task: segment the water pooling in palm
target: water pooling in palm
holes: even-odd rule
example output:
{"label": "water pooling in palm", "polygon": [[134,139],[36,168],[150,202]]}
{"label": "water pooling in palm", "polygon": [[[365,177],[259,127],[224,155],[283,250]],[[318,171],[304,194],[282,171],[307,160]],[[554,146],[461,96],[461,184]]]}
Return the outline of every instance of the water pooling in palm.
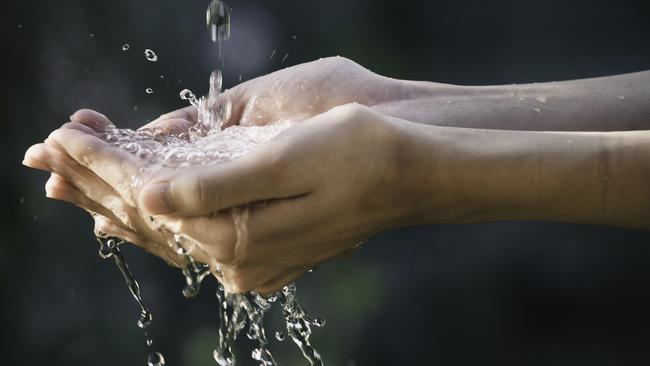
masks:
{"label": "water pooling in palm", "polygon": [[[222,79],[220,71],[214,71],[210,77],[210,89],[207,97],[198,98],[188,89],[181,91],[180,96],[198,109],[197,122],[185,132],[174,134],[166,134],[156,130],[132,130],[109,127],[103,129],[101,137],[114,148],[130,153],[142,162],[137,174],[132,175],[130,183],[133,190],[137,190],[147,178],[166,170],[175,170],[224,163],[245,155],[259,145],[294,125],[294,121],[281,121],[264,126],[234,125],[222,130],[223,124],[230,119],[230,100],[221,96]],[[239,334],[245,329],[248,338],[258,341],[258,345],[250,355],[263,366],[277,365],[269,349],[269,342],[263,323],[264,316],[276,301],[281,304],[288,335],[298,346],[311,365],[322,365],[320,354],[310,345],[311,326],[324,326],[324,320],[310,318],[297,301],[295,284],[289,284],[280,291],[266,298],[255,292],[240,294],[226,292],[220,283],[217,294],[220,317],[219,338],[213,357],[220,366],[235,365],[233,346]],[[184,297],[194,297],[199,293],[201,283],[212,271],[218,279],[222,275],[219,263],[215,258],[205,256],[206,251],[201,251],[201,256],[208,264],[196,260],[194,253],[201,249],[199,243],[175,230],[174,225],[162,220],[151,218],[147,224],[168,239],[170,248],[183,259],[182,272],[186,279],[187,285],[183,291]],[[141,310],[141,318],[137,323],[145,332],[148,347],[153,343],[145,331],[152,318],[141,297],[139,288],[119,248],[124,241],[117,238],[107,238],[99,235],[100,255],[104,258],[114,258]],[[228,6],[223,1],[213,0],[208,8],[206,19],[212,40],[220,43],[228,38],[230,33],[230,15]],[[247,229],[247,207],[240,207],[231,210],[237,233],[237,240],[245,240]],[[147,361],[149,365],[160,366],[165,364],[164,357],[158,352],[151,352]],[[284,333],[279,331],[274,334],[278,342],[285,339]]]}

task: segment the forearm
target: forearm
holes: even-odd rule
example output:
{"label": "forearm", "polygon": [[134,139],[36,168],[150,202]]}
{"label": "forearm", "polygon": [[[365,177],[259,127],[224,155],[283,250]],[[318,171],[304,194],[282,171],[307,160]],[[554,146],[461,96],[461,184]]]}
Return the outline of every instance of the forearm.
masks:
{"label": "forearm", "polygon": [[402,162],[413,195],[410,200],[414,205],[410,219],[413,223],[431,223],[442,222],[457,223],[529,220],[595,224],[650,229],[650,131],[630,132],[527,132],[450,128],[414,124],[404,122],[401,126],[403,157],[417,156],[419,160]]}
{"label": "forearm", "polygon": [[415,122],[441,126],[532,131],[617,131],[650,129],[650,71],[589,79],[533,84],[488,86],[459,86],[422,82],[392,80],[391,84],[395,95],[392,101],[376,107],[382,113]]}

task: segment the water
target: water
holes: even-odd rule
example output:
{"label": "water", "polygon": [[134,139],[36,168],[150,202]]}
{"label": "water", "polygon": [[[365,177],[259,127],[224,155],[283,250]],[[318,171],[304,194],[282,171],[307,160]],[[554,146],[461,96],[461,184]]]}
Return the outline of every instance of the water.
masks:
{"label": "water", "polygon": [[153,94],[154,92],[152,88],[148,88],[144,90],[146,91],[145,92],[148,94]]}
{"label": "water", "polygon": [[165,365],[165,360],[162,354],[158,353],[159,352],[154,352],[149,355],[147,359],[147,365],[150,366],[161,366]]}
{"label": "water", "polygon": [[146,49],[144,53],[147,60],[151,62],[156,62],[158,61],[158,57],[156,53],[152,50],[150,49]]}
{"label": "water", "polygon": [[219,42],[227,40],[230,36],[230,8],[225,2],[218,0],[212,0],[206,11],[206,24],[208,28],[212,42]]}
{"label": "water", "polygon": [[[137,322],[138,327],[143,329],[147,346],[151,347],[153,343],[146,330],[152,322],[152,314],[144,304],[140,291],[140,288],[131,271],[126,260],[120,250],[120,245],[125,242],[119,238],[109,237],[102,233],[97,233],[96,237],[100,246],[99,251],[99,256],[104,259],[113,258],[125,281],[132,295],[140,307],[140,317]],[[165,364],[164,357],[158,352],[152,352],[148,355],[147,362],[149,366],[161,366]]]}
{"label": "water", "polygon": [[[189,89],[182,90],[178,96],[198,109],[197,122],[185,132],[177,134],[165,134],[157,130],[143,130],[137,131],[108,127],[100,133],[106,142],[131,154],[144,161],[145,165],[140,171],[141,175],[132,177],[131,186],[138,190],[147,178],[153,175],[162,168],[185,169],[193,166],[219,164],[239,158],[294,125],[294,121],[280,121],[264,126],[256,126],[245,122],[224,128],[231,116],[231,101],[221,94],[222,84],[222,73],[216,69],[210,76],[208,96],[199,98]],[[262,366],[272,366],[277,365],[269,348],[269,343],[263,323],[265,314],[270,311],[276,302],[280,304],[286,327],[286,333],[277,330],[274,335],[277,341],[283,341],[288,336],[298,347],[311,366],[322,366],[323,362],[318,352],[310,343],[312,328],[326,325],[323,319],[309,317],[296,299],[296,287],[293,283],[286,286],[280,291],[266,298],[253,291],[245,294],[226,293],[222,285],[218,284],[217,303],[220,316],[219,337],[213,356],[219,366],[235,366],[236,359],[233,349],[235,341],[245,328],[248,339],[258,341],[250,356]],[[199,295],[202,281],[210,275],[210,266],[196,261],[192,255],[196,243],[153,219],[149,223],[153,229],[172,234],[164,236],[173,238],[168,244],[184,261],[181,271],[187,282],[182,292],[185,297],[190,298]],[[146,331],[152,320],[151,312],[145,307],[140,294],[140,289],[119,249],[122,240],[98,235],[101,257],[114,259],[142,312],[137,325],[144,330],[147,347],[151,347],[153,341]],[[218,42],[221,55],[221,43],[230,37],[230,9],[224,1],[212,0],[207,10],[206,21],[213,42]],[[238,245],[246,241],[248,228],[248,207],[239,207],[231,210],[236,229]],[[165,364],[164,356],[158,352],[151,352],[147,359],[148,366],[161,366]],[[159,59],[153,50],[145,49],[145,56],[148,61],[155,62]],[[213,258],[216,278],[221,276],[220,264]],[[129,50],[129,44],[124,44],[123,51]],[[150,95],[154,91],[149,87],[146,91]],[[286,61],[288,54],[284,55],[282,62]]]}
{"label": "water", "polygon": [[[137,131],[107,127],[101,134],[105,141],[144,160],[147,164],[141,171],[143,176],[132,177],[132,186],[137,189],[144,184],[143,178],[163,168],[185,169],[193,166],[218,164],[233,160],[246,154],[283,131],[295,125],[294,121],[280,121],[266,126],[244,125],[234,125],[224,129],[224,125],[230,118],[231,102],[221,94],[222,78],[220,71],[215,71],[211,74],[208,96],[199,98],[188,89],[181,91],[180,97],[198,108],[198,120],[186,133],[167,135],[155,130]],[[292,283],[267,299],[254,292],[243,294],[226,293],[220,284],[217,294],[218,306],[220,315],[219,338],[213,356],[219,366],[234,366],[236,361],[233,351],[234,342],[245,328],[248,337],[257,341],[257,345],[250,356],[264,366],[277,365],[270,350],[263,322],[264,316],[272,307],[275,302],[279,302],[286,323],[286,336],[281,332],[275,335],[276,339],[290,338],[298,347],[310,365],[323,365],[320,355],[310,343],[312,328],[323,326],[325,322],[321,319],[313,319],[306,314],[296,299],[296,286]],[[162,223],[151,221],[152,229],[172,232],[173,241],[167,244],[186,261],[181,270],[187,282],[182,294],[189,298],[199,295],[202,281],[210,274],[208,265],[195,260],[192,255],[196,243],[179,233],[174,233]],[[241,206],[231,211],[235,223],[238,241],[246,241],[248,209]],[[131,291],[143,310],[144,328],[150,321],[150,314],[142,304],[137,283],[129,274],[127,282]],[[124,273],[130,273],[122,256],[118,254],[116,261]],[[215,275],[219,276],[218,265]]]}
{"label": "water", "polygon": [[127,43],[123,45],[122,48],[123,51],[128,51],[130,49],[130,45]]}

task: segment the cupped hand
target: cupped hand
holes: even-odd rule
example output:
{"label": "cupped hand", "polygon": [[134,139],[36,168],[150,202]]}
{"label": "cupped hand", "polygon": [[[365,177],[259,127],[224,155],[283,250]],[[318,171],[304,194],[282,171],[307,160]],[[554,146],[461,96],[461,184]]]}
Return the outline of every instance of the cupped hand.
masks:
{"label": "cupped hand", "polygon": [[[45,186],[47,197],[72,203],[88,211],[95,218],[95,232],[122,238],[143,248],[174,266],[181,266],[185,261],[169,243],[173,239],[171,234],[156,230],[148,221],[148,217],[141,214],[134,205],[134,193],[128,184],[122,184],[130,181],[130,175],[142,164],[131,156],[118,149],[112,149],[103,141],[99,139],[98,131],[114,125],[103,115],[91,110],[80,110],[71,116],[71,121],[52,133],[44,143],[34,145],[26,153],[23,163],[28,166],[53,173]],[[157,129],[160,133],[183,133],[192,123],[193,109],[184,109],[162,116],[145,127]],[[110,157],[95,165],[90,161],[97,162],[96,156]],[[204,260],[210,259],[196,251],[197,259]]]}
{"label": "cupped hand", "polygon": [[336,106],[352,103],[356,103],[370,107],[379,107],[401,97],[400,81],[378,75],[364,68],[351,60],[339,56],[325,58],[312,62],[296,65],[243,83],[223,93],[232,101],[232,114],[228,124],[261,125],[283,120],[301,121],[325,112]]}
{"label": "cupped hand", "polygon": [[[396,160],[396,140],[392,120],[356,103],[336,108],[298,124],[240,159],[220,165],[196,168],[157,177],[140,192],[138,207],[157,217],[178,217],[178,230],[201,245],[222,267],[222,281],[230,291],[241,292],[255,289],[266,294],[276,290],[321,263],[354,249],[355,245],[376,232],[398,225],[409,210],[405,201]],[[240,213],[232,216],[233,207]]]}

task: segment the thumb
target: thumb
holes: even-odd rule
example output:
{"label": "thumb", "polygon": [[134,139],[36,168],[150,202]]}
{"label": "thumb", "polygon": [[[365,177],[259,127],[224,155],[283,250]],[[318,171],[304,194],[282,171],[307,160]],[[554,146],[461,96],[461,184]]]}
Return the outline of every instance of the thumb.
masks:
{"label": "thumb", "polygon": [[266,157],[259,158],[249,155],[235,161],[208,167],[199,167],[183,170],[164,180],[155,180],[147,184],[139,194],[139,206],[152,215],[164,215],[199,216],[229,208],[259,201],[291,197],[306,193],[300,190],[291,182],[283,181],[282,177],[286,177],[291,175],[273,168],[274,164]]}

